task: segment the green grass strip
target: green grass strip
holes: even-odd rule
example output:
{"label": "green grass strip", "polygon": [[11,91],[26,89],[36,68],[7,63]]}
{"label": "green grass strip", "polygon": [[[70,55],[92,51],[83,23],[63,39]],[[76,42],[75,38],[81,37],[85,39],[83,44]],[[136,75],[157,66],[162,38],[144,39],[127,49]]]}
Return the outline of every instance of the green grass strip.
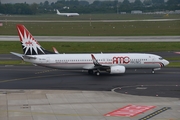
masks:
{"label": "green grass strip", "polygon": [[170,64],[166,67],[180,67],[180,62],[171,62],[170,60]]}
{"label": "green grass strip", "polygon": [[[96,43],[90,42],[39,42],[43,48],[47,49],[45,50],[53,51],[52,48],[52,47],[56,47],[57,50],[61,53],[97,53],[104,52],[102,53],[109,52],[114,52],[118,53],[127,52],[145,52],[143,53],[152,52],[171,51],[179,51],[180,49],[180,42],[142,42],[138,43],[132,42],[111,42],[113,43],[106,42],[94,42]],[[0,54],[7,54],[11,52],[15,52],[22,53],[22,47],[19,41],[15,42],[7,42],[1,41],[0,44],[1,49],[0,50]]]}
{"label": "green grass strip", "polygon": [[[178,21],[149,21],[121,22],[72,22],[23,22],[20,24],[24,24],[29,31],[34,35],[39,36],[171,36],[180,35],[180,20],[176,20]],[[16,24],[20,23],[10,22],[6,23],[1,27],[0,28],[0,35],[17,35]]]}

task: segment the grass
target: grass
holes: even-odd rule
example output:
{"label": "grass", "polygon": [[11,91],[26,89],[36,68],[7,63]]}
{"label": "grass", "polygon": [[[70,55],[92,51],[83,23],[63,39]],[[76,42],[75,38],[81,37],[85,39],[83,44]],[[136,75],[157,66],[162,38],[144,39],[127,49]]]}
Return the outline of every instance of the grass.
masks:
{"label": "grass", "polygon": [[[24,24],[33,35],[43,36],[41,35],[49,36],[161,36],[176,35],[180,35],[180,20],[174,21],[146,21],[123,22],[91,22],[90,24],[90,17],[92,21],[93,20],[135,20],[158,19],[180,19],[180,15],[168,15],[170,16],[162,15],[152,15],[138,14],[140,15],[127,14],[123,15],[119,14],[84,14],[77,17],[69,17],[59,16],[54,13],[55,14],[33,15],[20,15],[4,16],[0,16],[0,20],[4,20],[8,22],[6,22],[4,22],[4,26],[0,27],[0,35],[17,35],[16,24]],[[9,22],[7,21],[9,20],[17,20],[22,22]],[[82,20],[87,21],[85,22],[74,22],[77,21]],[[35,22],[31,22],[32,20],[37,21],[41,20],[41,22]],[[43,21],[50,21],[48,22],[42,22]],[[67,21],[72,21],[70,22],[65,22]],[[56,21],[57,22],[52,22],[52,21]]]}
{"label": "grass", "polygon": [[[180,15],[168,15],[170,16],[162,15],[134,15],[128,14],[124,15],[116,14],[85,14],[78,17],[67,17],[59,16],[55,14],[37,15],[26,15],[21,16],[17,15],[7,16],[0,16],[0,20],[19,20],[25,22],[4,22],[4,25],[0,29],[0,35],[17,35],[16,24],[24,24],[27,28],[33,35],[40,36],[100,36],[169,36],[180,35],[180,20],[174,21],[169,21],[139,22],[90,22],[90,18],[92,20],[133,20],[156,19],[180,19]],[[60,53],[85,53],[108,52],[138,52],[173,51],[180,51],[180,42],[156,42],[150,43],[152,42],[132,43],[93,43],[89,42],[84,43],[62,42],[39,42],[45,49],[52,51],[53,46],[57,48]],[[18,41],[16,42],[8,42],[0,41],[0,54],[6,54],[12,51],[22,53],[21,45]],[[0,61],[0,64],[25,64],[21,61]],[[53,20],[58,22],[28,22],[25,20],[49,20],[47,21]],[[180,66],[178,62],[173,62],[168,66]],[[178,60],[179,58],[168,58],[168,60]],[[78,20],[84,20],[87,22],[73,22]],[[62,21],[73,21],[71,22],[64,22]]]}
{"label": "grass", "polygon": [[70,17],[60,16],[56,15],[56,11],[54,14],[45,14],[29,15],[16,15],[4,16],[0,16],[1,19],[6,20],[61,20],[59,21],[66,20],[97,20],[133,20],[131,19],[136,20],[153,19],[179,19],[180,17],[178,14],[173,14],[166,16],[168,15],[158,14],[160,15],[152,14],[121,14],[81,14],[80,16],[76,17]]}
{"label": "grass", "polygon": [[[52,51],[52,47],[54,46],[60,53],[87,53],[106,52],[151,52],[170,51],[176,51],[180,50],[180,42],[150,42],[134,43],[128,42],[118,43],[120,42],[114,43],[104,43],[80,42],[40,42],[41,45],[47,50]],[[22,53],[21,44],[18,42],[12,41],[14,42],[5,42],[1,41],[0,44],[1,48],[0,50],[0,54],[7,54],[12,51],[20,53]],[[8,61],[10,60],[6,61],[0,61],[0,65],[31,65],[30,63],[22,62],[22,60]],[[180,57],[167,57],[169,58],[164,58],[170,61],[170,64],[166,67],[180,67],[180,62],[172,62],[175,61],[179,61],[180,59]]]}
{"label": "grass", "polygon": [[166,67],[178,67],[179,69],[180,65],[180,62],[170,62],[170,64]]}
{"label": "grass", "polygon": [[[29,31],[34,35],[39,36],[165,36],[180,35],[180,20],[178,21],[156,21],[150,22],[145,21],[141,22],[93,22],[92,21],[91,26],[89,22],[49,22],[51,23],[43,22],[39,23],[35,22],[22,22],[21,24],[24,24]],[[10,22],[6,23],[8,24],[4,23],[4,26],[0,27],[0,35],[17,35],[16,24],[20,24],[20,23]]]}
{"label": "grass", "polygon": [[[107,42],[94,42],[96,43],[90,42],[40,42],[41,46],[47,50],[52,51],[52,47],[54,47],[61,53],[87,53],[106,52],[151,52],[170,51],[176,51],[180,50],[180,42],[140,42],[142,43],[136,42],[138,43],[130,42],[115,42],[111,43]],[[0,46],[1,46],[0,50],[0,54],[6,54],[13,51],[16,52],[22,53],[22,48],[20,42],[16,41],[18,42],[13,41],[13,42],[8,41],[4,42],[5,41],[0,41]]]}

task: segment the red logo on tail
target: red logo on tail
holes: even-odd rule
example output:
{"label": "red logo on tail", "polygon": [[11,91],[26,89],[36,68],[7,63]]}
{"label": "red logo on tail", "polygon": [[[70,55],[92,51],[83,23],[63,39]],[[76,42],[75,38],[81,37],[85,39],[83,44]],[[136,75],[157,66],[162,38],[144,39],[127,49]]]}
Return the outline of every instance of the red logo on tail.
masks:
{"label": "red logo on tail", "polygon": [[25,25],[17,25],[17,28],[20,40],[22,44],[24,53],[26,55],[31,55],[40,54],[44,54],[44,52],[42,48],[38,43],[33,37],[29,31],[23,26]]}

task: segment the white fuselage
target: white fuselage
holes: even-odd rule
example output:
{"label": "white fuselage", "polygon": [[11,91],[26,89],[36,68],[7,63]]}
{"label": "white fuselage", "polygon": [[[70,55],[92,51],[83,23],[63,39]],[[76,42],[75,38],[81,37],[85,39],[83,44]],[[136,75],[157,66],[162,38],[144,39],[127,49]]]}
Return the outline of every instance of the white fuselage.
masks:
{"label": "white fuselage", "polygon": [[79,14],[77,13],[57,13],[58,15],[67,16],[79,16]]}
{"label": "white fuselage", "polygon": [[[118,65],[123,66],[126,68],[133,68],[137,69],[142,68],[147,68],[151,69],[156,68],[160,68],[170,63],[166,60],[161,58],[160,56],[152,54],[132,53],[106,53],[104,54],[93,54],[99,63],[103,65],[104,66],[109,66]],[[45,54],[41,55],[28,55],[35,58],[24,58],[25,61],[30,62],[37,65],[53,68],[60,69],[73,69],[77,70],[88,69],[86,70],[91,69],[94,67],[93,61],[91,57],[91,54]]]}

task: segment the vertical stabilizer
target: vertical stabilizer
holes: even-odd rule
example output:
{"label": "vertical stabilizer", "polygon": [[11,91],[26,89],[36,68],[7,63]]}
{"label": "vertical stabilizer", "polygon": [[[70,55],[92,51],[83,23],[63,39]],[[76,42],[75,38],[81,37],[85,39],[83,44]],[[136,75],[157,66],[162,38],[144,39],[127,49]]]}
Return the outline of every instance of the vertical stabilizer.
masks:
{"label": "vertical stabilizer", "polygon": [[61,13],[57,10],[56,9],[58,15],[59,14]]}
{"label": "vertical stabilizer", "polygon": [[21,24],[17,25],[18,34],[20,39],[21,45],[22,43],[22,48],[25,55],[32,55],[45,54],[45,51],[44,50],[41,46],[34,38],[30,32],[26,29],[24,25],[19,25]]}

